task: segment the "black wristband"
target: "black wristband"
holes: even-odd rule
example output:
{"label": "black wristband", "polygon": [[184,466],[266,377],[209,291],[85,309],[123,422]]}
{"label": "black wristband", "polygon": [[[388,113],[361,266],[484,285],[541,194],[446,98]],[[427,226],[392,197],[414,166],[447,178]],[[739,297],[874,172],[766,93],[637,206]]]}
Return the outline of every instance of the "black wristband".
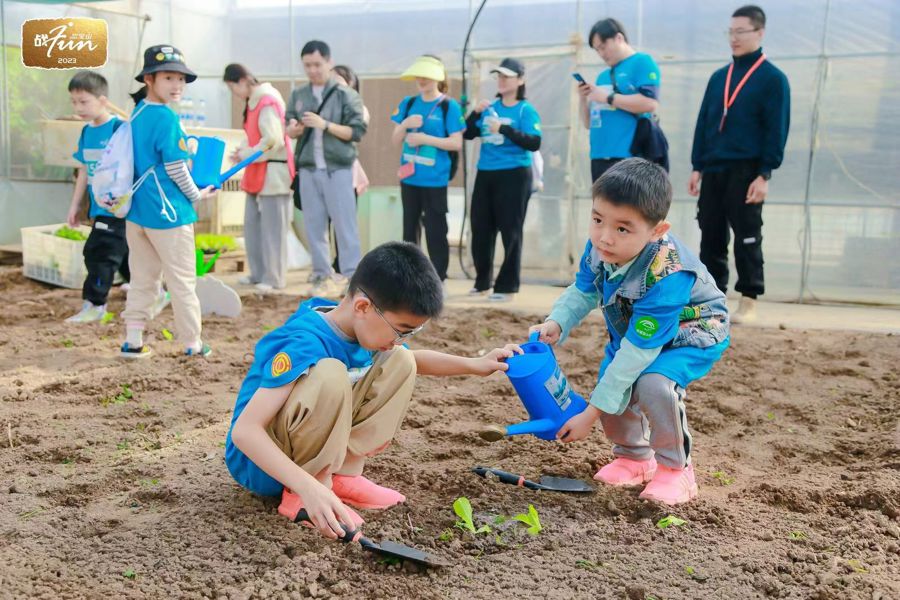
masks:
{"label": "black wristband", "polygon": [[615,92],[611,92],[607,97],[607,99],[606,100],[608,105],[611,106],[613,105],[613,99],[615,95]]}

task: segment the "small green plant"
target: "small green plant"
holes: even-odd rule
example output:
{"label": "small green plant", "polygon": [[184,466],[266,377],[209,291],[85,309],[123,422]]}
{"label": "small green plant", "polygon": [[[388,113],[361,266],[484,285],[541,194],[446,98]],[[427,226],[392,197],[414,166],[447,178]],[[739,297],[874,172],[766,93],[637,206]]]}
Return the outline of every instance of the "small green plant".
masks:
{"label": "small green plant", "polygon": [[487,533],[491,531],[490,526],[484,525],[476,529],[473,520],[473,513],[470,501],[465,497],[459,497],[453,504],[454,513],[460,518],[454,525],[461,529],[470,531],[474,535],[482,533]]}
{"label": "small green plant", "polygon": [[124,404],[129,400],[133,398],[133,393],[128,384],[122,384],[120,393],[114,396],[106,397],[100,400],[102,406],[108,406],[111,404]]}
{"label": "small green plant", "polygon": [[117,443],[116,446],[117,450],[124,451],[124,450],[128,450],[130,447],[130,443],[128,439],[123,439],[122,441]]}
{"label": "small green plant", "polygon": [[597,570],[603,566],[602,563],[598,563],[587,559],[580,559],[575,562],[576,568],[580,568],[586,570]]}
{"label": "small green plant", "polygon": [[454,534],[452,530],[448,528],[443,531],[438,537],[437,540],[444,542],[448,542],[454,539]]}
{"label": "small green plant", "polygon": [[128,569],[122,573],[122,577],[134,580],[136,577],[136,572],[132,569]]}
{"label": "small green plant", "polygon": [[657,521],[656,526],[661,529],[665,529],[671,527],[679,527],[685,524],[686,521],[677,517],[672,515],[669,515]]}
{"label": "small green plant", "polygon": [[270,331],[274,329],[274,327],[270,325],[265,325],[261,326],[262,331],[266,332]]}
{"label": "small green plant", "polygon": [[775,414],[772,412],[767,412],[766,414],[766,418],[769,420],[774,420],[775,418]]}
{"label": "small green plant", "polygon": [[60,343],[63,347],[68,348],[72,348],[74,345],[74,341],[68,338],[63,338],[65,339],[60,340]]}
{"label": "small green plant", "polygon": [[174,336],[168,329],[164,328],[161,330],[161,334],[165,340],[170,341],[174,340]]}
{"label": "small green plant", "polygon": [[516,515],[511,519],[524,523],[528,526],[527,533],[531,535],[538,535],[543,528],[540,521],[538,513],[534,506],[530,504],[529,507],[528,512]]}
{"label": "small green plant", "polygon": [[802,531],[795,530],[788,533],[788,538],[792,540],[806,540],[808,536]]}
{"label": "small green plant", "polygon": [[727,486],[732,484],[736,481],[734,477],[729,477],[725,471],[717,471],[713,473],[712,472],[712,476],[719,481],[722,485]]}
{"label": "small green plant", "polygon": [[74,459],[70,457],[66,457],[62,459],[61,464],[66,465],[70,465],[74,463]]}

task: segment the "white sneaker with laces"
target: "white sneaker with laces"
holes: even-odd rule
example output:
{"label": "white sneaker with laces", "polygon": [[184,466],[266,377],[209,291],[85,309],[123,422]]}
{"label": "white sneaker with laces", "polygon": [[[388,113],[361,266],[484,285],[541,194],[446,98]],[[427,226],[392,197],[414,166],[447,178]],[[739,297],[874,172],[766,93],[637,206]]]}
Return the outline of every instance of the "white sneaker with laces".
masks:
{"label": "white sneaker with laces", "polygon": [[106,305],[95,306],[90,301],[84,301],[82,308],[78,313],[65,320],[66,323],[88,323],[101,321],[106,312]]}
{"label": "white sneaker with laces", "polygon": [[491,293],[488,297],[488,302],[494,302],[499,303],[508,302],[512,301],[516,294],[508,293]]}

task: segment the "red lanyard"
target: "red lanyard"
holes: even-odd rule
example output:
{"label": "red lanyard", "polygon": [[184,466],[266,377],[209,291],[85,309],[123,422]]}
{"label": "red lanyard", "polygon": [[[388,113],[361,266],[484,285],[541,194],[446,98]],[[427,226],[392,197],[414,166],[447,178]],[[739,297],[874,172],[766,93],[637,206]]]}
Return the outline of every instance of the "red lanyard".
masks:
{"label": "red lanyard", "polygon": [[724,91],[723,108],[723,114],[720,121],[719,128],[719,132],[723,132],[726,117],[728,113],[728,109],[733,105],[739,93],[750,77],[755,71],[766,59],[766,55],[762,54],[751,67],[739,82],[730,98],[729,97],[729,91],[734,65],[734,61],[730,64],[728,69]]}

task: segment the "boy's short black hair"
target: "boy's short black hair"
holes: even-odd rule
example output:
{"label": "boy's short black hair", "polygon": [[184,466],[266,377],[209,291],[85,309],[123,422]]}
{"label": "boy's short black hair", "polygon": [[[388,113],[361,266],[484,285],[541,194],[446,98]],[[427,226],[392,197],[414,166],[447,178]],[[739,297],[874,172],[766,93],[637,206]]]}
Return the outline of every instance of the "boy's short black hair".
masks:
{"label": "boy's short black hair", "polygon": [[739,17],[745,17],[749,19],[754,28],[760,29],[764,29],[766,25],[766,17],[765,13],[761,7],[754,5],[744,5],[736,10],[732,15],[732,18]]}
{"label": "boy's short black hair", "polygon": [[348,296],[361,291],[369,297],[380,310],[395,312],[408,312],[421,317],[434,318],[441,313],[443,306],[443,285],[432,264],[417,245],[406,242],[389,242],[376,247],[365,255],[359,263],[349,283]]}
{"label": "boy's short black hair", "polygon": [[618,206],[627,205],[635,208],[650,224],[655,225],[666,218],[672,201],[673,191],[667,173],[660,166],[641,158],[629,158],[616,163],[594,182],[592,189],[592,198],[600,198]]}
{"label": "boy's short black hair", "polygon": [[301,50],[301,57],[318,52],[325,60],[329,59],[331,55],[329,45],[323,41],[317,40],[311,40],[304,45]]}
{"label": "boy's short black hair", "polygon": [[607,18],[596,22],[592,27],[588,36],[588,46],[593,47],[592,43],[595,37],[599,37],[600,41],[604,42],[609,39],[614,38],[617,34],[621,33],[626,43],[628,42],[627,34],[621,22],[614,18]]}
{"label": "boy's short black hair", "polygon": [[108,96],[108,82],[103,76],[96,72],[83,70],[76,73],[69,82],[68,87],[68,92],[79,91],[85,91],[97,97]]}

